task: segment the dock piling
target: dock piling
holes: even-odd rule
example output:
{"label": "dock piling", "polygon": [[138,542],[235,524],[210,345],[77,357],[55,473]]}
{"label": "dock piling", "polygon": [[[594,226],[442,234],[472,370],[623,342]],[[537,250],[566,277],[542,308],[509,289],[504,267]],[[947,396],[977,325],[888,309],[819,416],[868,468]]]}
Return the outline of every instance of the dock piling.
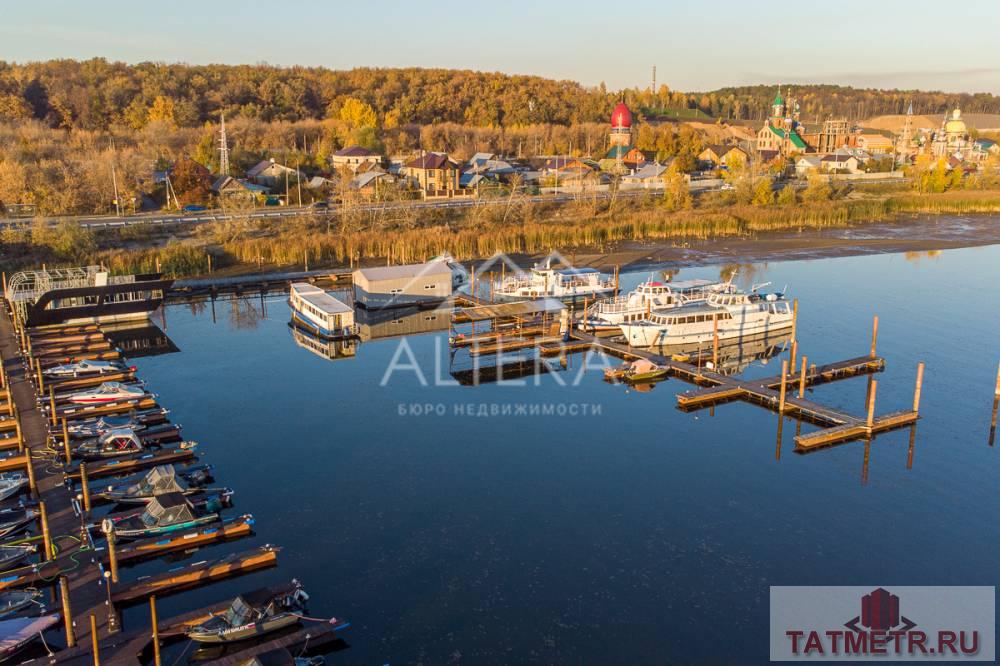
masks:
{"label": "dock piling", "polygon": [[44,552],[44,560],[47,561],[54,559],[54,552],[51,537],[46,504],[44,500],[39,502],[40,521],[43,535]]}
{"label": "dock piling", "polygon": [[793,338],[791,342],[790,366],[789,370],[791,375],[794,376],[797,371],[796,362],[797,364],[797,359],[798,345],[797,340]]}
{"label": "dock piling", "polygon": [[712,355],[713,363],[713,370],[717,370],[718,366],[719,335],[718,330],[718,319],[717,315],[713,313],[713,357]]}
{"label": "dock piling", "polygon": [[89,484],[86,462],[81,461],[80,466],[80,478],[81,490],[83,497],[83,508],[85,512],[89,514],[91,510],[91,502]]}
{"label": "dock piling", "polygon": [[805,390],[806,386],[807,372],[807,356],[803,356],[801,366],[801,372],[799,384],[798,396],[800,399],[804,398]]}
{"label": "dock piling", "polygon": [[67,576],[63,575],[59,579],[60,594],[62,602],[65,632],[67,647],[75,647],[76,641],[73,625],[73,618],[69,594],[69,585]]}
{"label": "dock piling", "polygon": [[925,365],[922,361],[918,363],[916,376],[914,393],[912,411],[919,414],[919,408],[921,396],[922,386]]}
{"label": "dock piling", "polygon": [[91,640],[92,644],[93,660],[94,666],[100,666],[99,644],[98,637],[96,616],[92,613],[90,616]]}
{"label": "dock piling", "polygon": [[109,519],[104,519],[101,526],[106,538],[108,548],[109,564],[111,575],[111,582],[116,584],[119,582],[118,571],[118,562],[116,548],[116,537],[114,527],[114,523]]}
{"label": "dock piling", "polygon": [[71,452],[70,439],[68,429],[68,421],[64,416],[62,419],[62,429],[64,449],[65,461],[67,466],[71,464]]}
{"label": "dock piling", "polygon": [[876,356],[877,341],[878,335],[879,319],[876,314],[873,318],[872,338],[871,343],[870,357],[874,359]]}
{"label": "dock piling", "polygon": [[37,496],[37,485],[33,463],[31,449],[25,446],[24,450],[26,470],[28,475],[29,485],[29,489],[32,494]]}
{"label": "dock piling", "polygon": [[161,662],[158,626],[158,622],[156,604],[156,595],[154,594],[149,597],[150,604],[152,635],[154,651],[154,662],[155,666],[160,666]]}
{"label": "dock piling", "polygon": [[57,419],[54,387],[50,386],[49,389],[50,418],[52,427],[57,425]]}

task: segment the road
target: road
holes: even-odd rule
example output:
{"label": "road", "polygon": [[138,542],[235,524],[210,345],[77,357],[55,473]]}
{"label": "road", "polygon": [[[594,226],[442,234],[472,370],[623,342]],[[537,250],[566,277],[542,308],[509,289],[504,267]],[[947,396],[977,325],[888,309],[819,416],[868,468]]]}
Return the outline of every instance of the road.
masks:
{"label": "road", "polygon": [[[108,229],[142,225],[193,225],[238,219],[276,219],[306,215],[321,217],[338,213],[340,206],[333,203],[328,209],[319,209],[308,206],[262,207],[248,212],[228,213],[221,209],[192,213],[148,213],[120,216],[62,216],[43,218],[51,227],[68,220],[88,229]],[[503,197],[486,199],[448,199],[421,201],[384,202],[354,205],[354,209],[362,211],[389,210],[396,208],[430,209],[468,208],[477,206],[506,205],[508,200]],[[521,200],[533,203],[559,203],[595,196],[605,200],[612,196],[610,192],[583,193],[571,192],[533,195]],[[660,190],[628,189],[617,192],[618,198],[634,198],[650,194],[659,194]],[[24,226],[32,222],[27,219],[0,219],[0,228]],[[692,193],[697,194],[720,189],[714,186],[699,187],[696,181],[691,187]],[[864,185],[891,182],[901,182],[900,177],[864,181]]]}

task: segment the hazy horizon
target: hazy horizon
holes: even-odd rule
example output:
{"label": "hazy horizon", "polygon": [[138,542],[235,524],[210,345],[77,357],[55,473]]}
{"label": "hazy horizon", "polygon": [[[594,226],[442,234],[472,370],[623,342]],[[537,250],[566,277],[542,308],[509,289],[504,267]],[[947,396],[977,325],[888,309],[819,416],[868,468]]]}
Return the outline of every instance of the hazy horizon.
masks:
{"label": "hazy horizon", "polygon": [[588,87],[605,83],[609,89],[648,88],[655,64],[658,83],[683,91],[707,91],[726,86],[832,84],[866,88],[1000,94],[1000,49],[993,48],[988,36],[1000,30],[1000,3],[977,0],[953,8],[927,1],[867,3],[857,0],[844,0],[832,14],[827,5],[789,8],[788,4],[720,0],[709,13],[689,5],[656,3],[642,0],[621,7],[602,2],[557,0],[541,5],[514,2],[503,6],[475,6],[445,1],[431,7],[384,1],[377,16],[372,16],[369,4],[302,2],[293,9],[276,11],[273,4],[249,0],[237,9],[178,0],[168,9],[108,0],[98,7],[59,0],[8,7],[0,33],[4,38],[3,60],[17,62],[102,57],[112,61],[234,65],[262,63],[343,70],[358,67],[419,67],[494,71],[576,81]]}

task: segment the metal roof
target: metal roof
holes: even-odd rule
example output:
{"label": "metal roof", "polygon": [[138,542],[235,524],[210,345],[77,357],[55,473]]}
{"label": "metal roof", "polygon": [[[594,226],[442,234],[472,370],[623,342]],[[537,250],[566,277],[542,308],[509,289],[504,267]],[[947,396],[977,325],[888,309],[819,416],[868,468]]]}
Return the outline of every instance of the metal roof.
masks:
{"label": "metal roof", "polygon": [[415,264],[380,267],[360,268],[355,270],[369,280],[386,280],[404,278],[413,278],[426,275],[451,274],[451,269],[446,262],[439,261]]}

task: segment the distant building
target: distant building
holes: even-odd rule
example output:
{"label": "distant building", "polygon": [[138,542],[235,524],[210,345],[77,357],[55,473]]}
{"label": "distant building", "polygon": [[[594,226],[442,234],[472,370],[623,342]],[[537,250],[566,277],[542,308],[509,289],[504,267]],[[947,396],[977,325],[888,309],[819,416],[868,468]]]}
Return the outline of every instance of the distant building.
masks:
{"label": "distant building", "polygon": [[799,133],[800,125],[798,119],[799,113],[797,104],[787,106],[779,91],[772,105],[771,114],[757,134],[756,148],[758,152],[765,151],[775,151],[781,155],[786,157],[794,153],[805,153],[809,148]]}
{"label": "distant building", "polygon": [[746,164],[749,157],[746,152],[737,146],[713,144],[706,147],[698,156],[698,160],[705,168],[713,168],[722,166],[731,167],[741,166]]}
{"label": "distant building", "polygon": [[462,194],[459,181],[460,171],[459,165],[446,154],[432,152],[423,154],[405,163],[400,171],[401,175],[411,180],[422,193],[423,197],[449,197]]}
{"label": "distant building", "polygon": [[270,189],[266,186],[227,176],[220,176],[213,184],[211,190],[220,197],[246,197],[265,196],[270,193]]}
{"label": "distant building", "polygon": [[857,173],[859,165],[858,159],[851,155],[837,154],[832,154],[821,157],[821,164],[822,170],[829,172],[836,172]]}
{"label": "distant building", "polygon": [[605,171],[624,173],[640,167],[646,162],[646,157],[644,153],[638,149],[631,146],[621,145],[614,145],[599,162],[600,168]]}
{"label": "distant building", "polygon": [[389,185],[395,182],[395,177],[388,173],[379,169],[373,169],[356,175],[350,180],[348,185],[350,189],[362,191],[376,190],[380,187]]}
{"label": "distant building", "polygon": [[966,124],[962,119],[960,109],[956,108],[942,124],[941,128],[934,133],[931,144],[931,151],[934,156],[941,157],[952,155],[958,155],[963,160],[972,157],[973,145]]}
{"label": "distant building", "polygon": [[270,188],[275,188],[280,183],[284,183],[286,179],[293,180],[298,178],[298,171],[278,163],[273,159],[267,160],[263,160],[247,171],[246,177],[250,182]]}
{"label": "distant building", "polygon": [[453,281],[452,269],[446,261],[433,261],[419,264],[355,269],[352,275],[355,301],[364,307],[371,309],[406,306],[422,303],[442,301],[452,295]]}
{"label": "distant building", "polygon": [[891,138],[875,133],[862,133],[856,135],[853,142],[854,146],[865,151],[871,155],[881,155],[894,153],[895,147],[895,143]]}
{"label": "distant building", "polygon": [[656,162],[646,164],[637,170],[622,177],[622,182],[624,187],[632,188],[653,189],[662,189],[664,186],[664,176],[669,166]]}
{"label": "distant building", "polygon": [[972,150],[973,158],[981,160],[991,156],[1000,155],[1000,144],[990,139],[980,138],[973,142]]}
{"label": "distant building", "polygon": [[802,155],[794,162],[794,167],[796,175],[801,176],[805,176],[811,173],[819,171],[821,168],[821,156],[812,154],[808,155]]}
{"label": "distant building", "polygon": [[377,165],[382,163],[383,157],[378,153],[359,146],[350,146],[336,151],[330,158],[333,168],[347,168],[353,171],[357,170],[360,165],[367,164]]}

